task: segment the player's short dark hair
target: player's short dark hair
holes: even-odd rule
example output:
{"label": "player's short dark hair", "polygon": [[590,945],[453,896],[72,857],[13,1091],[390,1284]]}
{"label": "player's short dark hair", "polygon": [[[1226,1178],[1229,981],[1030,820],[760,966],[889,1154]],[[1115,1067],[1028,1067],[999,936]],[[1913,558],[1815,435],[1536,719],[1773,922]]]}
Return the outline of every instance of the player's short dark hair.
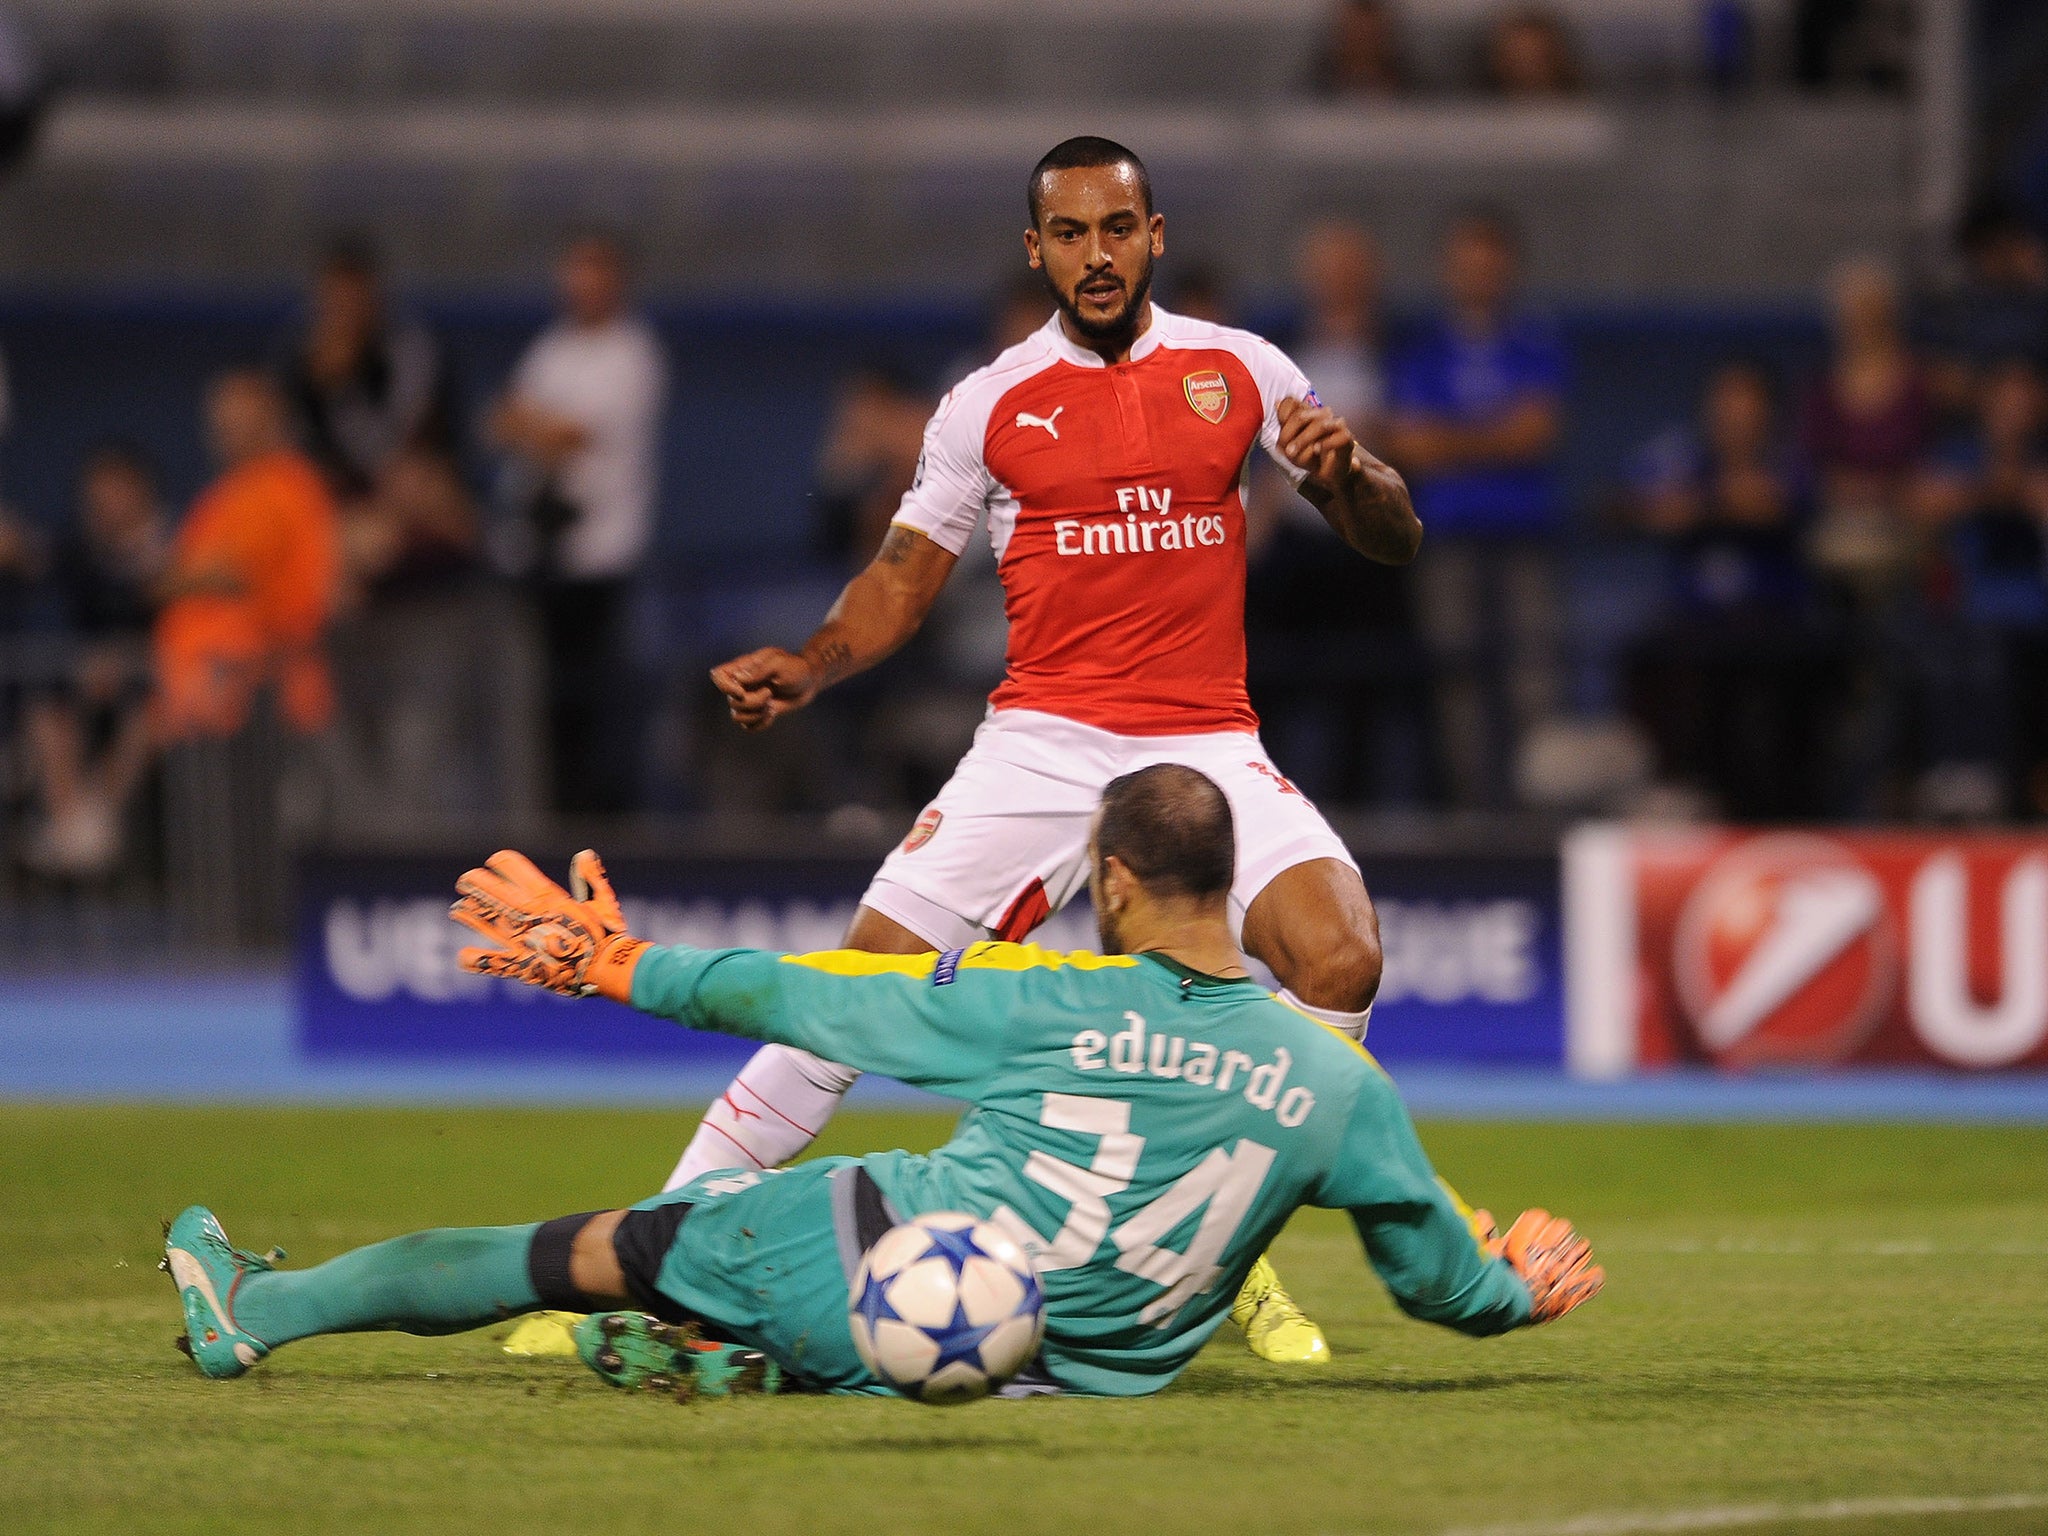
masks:
{"label": "player's short dark hair", "polygon": [[1230,803],[1213,780],[1186,765],[1165,762],[1114,778],[1104,790],[1095,837],[1097,858],[1117,857],[1155,895],[1218,899],[1228,893],[1234,877],[1235,833]]}
{"label": "player's short dark hair", "polygon": [[1027,205],[1034,228],[1041,220],[1040,190],[1044,176],[1057,171],[1128,165],[1136,179],[1143,202],[1143,212],[1148,218],[1153,211],[1152,189],[1147,168],[1134,152],[1113,140],[1094,135],[1081,135],[1066,139],[1047,152],[1033,168],[1027,186]]}

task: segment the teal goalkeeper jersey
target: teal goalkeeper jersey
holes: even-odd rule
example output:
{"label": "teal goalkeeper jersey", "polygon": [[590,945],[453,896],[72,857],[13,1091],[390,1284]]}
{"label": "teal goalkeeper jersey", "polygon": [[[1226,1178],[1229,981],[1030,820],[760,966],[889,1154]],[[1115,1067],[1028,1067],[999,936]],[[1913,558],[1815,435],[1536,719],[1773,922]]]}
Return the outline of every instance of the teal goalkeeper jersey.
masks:
{"label": "teal goalkeeper jersey", "polygon": [[1480,1248],[1465,1207],[1433,1173],[1393,1085],[1362,1048],[1247,981],[1203,977],[1154,956],[1108,957],[986,942],[946,955],[885,956],[847,950],[804,955],[653,947],[639,961],[632,987],[636,1007],[687,1025],[777,1042],[969,1102],[952,1139],[929,1156],[890,1152],[862,1160],[899,1214],[958,1209],[1003,1224],[1033,1253],[1047,1292],[1046,1364],[1055,1381],[1080,1391],[1130,1396],[1163,1388],[1219,1326],[1250,1267],[1300,1205],[1348,1209],[1374,1268],[1405,1312],[1470,1333],[1495,1334],[1528,1322],[1529,1295],[1510,1269]]}

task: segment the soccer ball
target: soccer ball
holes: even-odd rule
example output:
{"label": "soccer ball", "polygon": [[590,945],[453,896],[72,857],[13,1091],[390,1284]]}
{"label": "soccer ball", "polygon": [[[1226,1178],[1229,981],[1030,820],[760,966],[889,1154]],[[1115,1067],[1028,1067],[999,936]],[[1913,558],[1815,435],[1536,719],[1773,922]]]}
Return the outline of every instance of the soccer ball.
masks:
{"label": "soccer ball", "polygon": [[1035,1357],[1044,1329],[1043,1291],[1032,1262],[1019,1245],[994,1225],[957,1211],[923,1214],[888,1231],[868,1250],[851,1283],[849,1314],[852,1337],[862,1361],[875,1376],[904,1395],[925,1403],[948,1404],[978,1399],[1006,1383]]}

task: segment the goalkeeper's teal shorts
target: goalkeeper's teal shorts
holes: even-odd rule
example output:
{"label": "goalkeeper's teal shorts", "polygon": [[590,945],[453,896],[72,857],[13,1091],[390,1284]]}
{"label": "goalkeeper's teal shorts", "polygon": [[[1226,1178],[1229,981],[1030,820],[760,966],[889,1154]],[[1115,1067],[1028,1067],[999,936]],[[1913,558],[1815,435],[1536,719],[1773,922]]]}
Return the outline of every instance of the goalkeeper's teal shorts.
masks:
{"label": "goalkeeper's teal shorts", "polygon": [[762,1350],[811,1387],[833,1391],[880,1394],[889,1390],[864,1367],[854,1347],[848,1321],[849,1280],[868,1247],[899,1220],[856,1157],[817,1158],[783,1171],[728,1171],[710,1174],[633,1207],[618,1231],[614,1245],[631,1294],[640,1308],[670,1321],[698,1323],[708,1336]]}

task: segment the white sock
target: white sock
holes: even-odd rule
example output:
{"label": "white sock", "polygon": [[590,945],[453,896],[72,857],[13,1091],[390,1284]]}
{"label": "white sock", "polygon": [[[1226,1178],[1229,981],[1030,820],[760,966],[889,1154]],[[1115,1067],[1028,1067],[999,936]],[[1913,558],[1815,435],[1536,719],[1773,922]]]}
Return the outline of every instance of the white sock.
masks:
{"label": "white sock", "polygon": [[1295,1009],[1336,1029],[1362,1044],[1373,1012],[1370,1004],[1363,1011],[1347,1012],[1318,1007],[1305,1002],[1289,989],[1283,988],[1277,995],[1279,999]]}
{"label": "white sock", "polygon": [[778,1166],[806,1148],[828,1121],[842,1097],[860,1073],[790,1046],[766,1045],[755,1054],[721,1098],[710,1106],[663,1190],[672,1191],[706,1173],[733,1168],[758,1169]]}

